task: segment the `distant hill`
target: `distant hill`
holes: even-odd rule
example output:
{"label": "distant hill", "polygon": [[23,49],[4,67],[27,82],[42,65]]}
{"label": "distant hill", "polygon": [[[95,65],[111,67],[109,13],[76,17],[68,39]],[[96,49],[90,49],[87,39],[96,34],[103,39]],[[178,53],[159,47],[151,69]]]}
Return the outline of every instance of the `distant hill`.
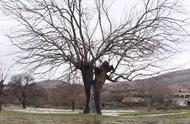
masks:
{"label": "distant hill", "polygon": [[43,81],[37,82],[36,85],[43,88],[48,89],[53,89],[58,87],[58,86],[66,84],[65,82],[57,80],[45,80]]}
{"label": "distant hill", "polygon": [[127,90],[133,88],[133,87],[138,85],[138,83],[154,83],[154,82],[167,84],[167,85],[171,84],[169,85],[181,85],[190,87],[190,69],[186,69],[186,70],[175,71],[164,74],[158,76],[145,79],[136,80],[132,82],[133,81],[120,81],[116,83],[109,83],[104,86],[106,90],[113,91],[122,91]]}
{"label": "distant hill", "polygon": [[135,83],[131,81],[120,81],[116,83],[108,83],[104,85],[104,89],[107,90],[112,91],[116,91],[120,92],[125,91],[129,89],[134,85],[135,85]]}
{"label": "distant hill", "polygon": [[[190,69],[186,69],[186,70],[175,71],[164,74],[163,74],[159,76],[154,77],[145,79],[135,80],[134,82],[128,81],[120,81],[116,83],[109,83],[105,84],[104,89],[107,90],[113,90],[120,91],[125,90],[129,87],[136,84],[136,83],[147,82],[152,82],[169,83],[182,84],[186,84],[190,85]],[[46,80],[44,81],[38,82],[37,85],[46,89],[51,89],[56,88],[60,86],[66,85],[68,84],[62,81],[56,80]],[[82,84],[78,84],[81,85],[82,87]]]}
{"label": "distant hill", "polygon": [[190,84],[190,69],[185,69],[187,70],[183,70],[171,72],[164,74],[163,74],[159,76],[146,79],[138,80],[134,81],[137,82],[148,82],[146,81],[151,82],[156,81],[162,83],[175,83],[186,84]]}

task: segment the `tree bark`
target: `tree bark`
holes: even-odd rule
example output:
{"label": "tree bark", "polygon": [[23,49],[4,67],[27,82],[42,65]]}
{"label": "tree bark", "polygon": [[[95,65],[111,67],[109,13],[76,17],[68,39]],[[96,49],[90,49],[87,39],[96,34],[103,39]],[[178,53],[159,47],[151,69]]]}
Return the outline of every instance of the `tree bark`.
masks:
{"label": "tree bark", "polygon": [[[91,93],[90,96],[90,101],[89,105],[90,107],[90,111],[91,113],[95,113],[96,111],[95,103],[94,98],[95,98],[94,85],[92,84],[90,92]],[[94,82],[93,81],[93,83],[94,83]]]}
{"label": "tree bark", "polygon": [[18,98],[18,100],[19,100],[21,104],[23,109],[27,108],[26,107],[26,102],[25,97],[21,98]]}
{"label": "tree bark", "polygon": [[0,113],[2,111],[2,107],[3,105],[1,101],[0,102]]}
{"label": "tree bark", "polygon": [[23,109],[27,108],[26,107],[25,99],[23,99],[22,104]]}
{"label": "tree bark", "polygon": [[101,111],[101,107],[100,98],[100,94],[101,92],[99,88],[98,89],[98,85],[95,81],[93,85],[94,85],[94,99],[96,111],[97,114],[102,114]]}
{"label": "tree bark", "polygon": [[2,96],[3,86],[1,86],[0,89],[0,111],[1,113],[2,109],[3,102],[1,98]]}
{"label": "tree bark", "polygon": [[75,100],[72,100],[72,111],[75,111]]}
{"label": "tree bark", "polygon": [[83,112],[84,113],[90,113],[91,111],[92,109],[93,111],[92,105],[89,104],[91,104],[93,100],[91,100],[91,90],[93,82],[93,66],[87,65],[83,65],[81,69],[82,76],[84,84],[85,93],[86,97],[86,101],[85,108]]}

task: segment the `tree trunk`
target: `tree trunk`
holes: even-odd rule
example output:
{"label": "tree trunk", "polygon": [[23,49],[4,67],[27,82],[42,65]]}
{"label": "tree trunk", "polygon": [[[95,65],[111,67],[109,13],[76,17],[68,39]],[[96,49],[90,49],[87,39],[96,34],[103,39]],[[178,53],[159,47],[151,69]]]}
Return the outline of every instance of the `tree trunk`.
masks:
{"label": "tree trunk", "polygon": [[22,106],[24,110],[26,108],[25,99],[22,103]]}
{"label": "tree trunk", "polygon": [[3,106],[2,95],[3,87],[1,87],[0,90],[0,113],[2,110],[2,104]]}
{"label": "tree trunk", "polygon": [[75,111],[75,100],[72,100],[72,111]]}
{"label": "tree trunk", "polygon": [[3,105],[1,101],[0,102],[0,113],[2,110],[2,105]]}
{"label": "tree trunk", "polygon": [[99,87],[97,83],[98,82],[94,82],[93,87],[94,85],[94,99],[96,111],[97,114],[102,114],[101,111],[101,107],[100,98],[100,94],[101,92]]}
{"label": "tree trunk", "polygon": [[21,101],[20,99],[21,105],[22,103],[22,108],[25,109],[26,107],[26,102],[24,97]]}
{"label": "tree trunk", "polygon": [[96,112],[97,114],[101,114],[100,99],[100,90],[97,86],[94,80],[93,79],[93,66],[87,66],[89,67],[84,66],[81,71],[82,73],[83,80],[84,84],[86,99],[85,109],[84,109],[83,113],[90,113],[90,112],[94,113]]}
{"label": "tree trunk", "polygon": [[91,90],[93,82],[93,66],[88,65],[84,65],[81,69],[82,76],[84,84],[85,93],[86,97],[86,101],[85,108],[83,112],[84,113],[90,113],[93,108],[90,108],[94,106],[92,105],[91,105],[93,100],[91,100]]}
{"label": "tree trunk", "polygon": [[90,97],[90,101],[89,105],[90,107],[90,111],[91,113],[95,113],[96,111],[94,98],[95,98],[94,85],[91,86],[90,94],[91,92]]}
{"label": "tree trunk", "polygon": [[0,113],[2,110],[2,104],[3,106],[2,95],[4,86],[3,83],[0,83]]}

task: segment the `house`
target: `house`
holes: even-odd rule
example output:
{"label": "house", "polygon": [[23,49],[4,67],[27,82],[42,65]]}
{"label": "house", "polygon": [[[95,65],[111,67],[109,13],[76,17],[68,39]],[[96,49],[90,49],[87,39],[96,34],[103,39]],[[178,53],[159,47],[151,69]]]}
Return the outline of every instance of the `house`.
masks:
{"label": "house", "polygon": [[132,96],[127,96],[129,97],[125,96],[122,98],[122,103],[140,103],[145,101],[144,98],[140,97]]}
{"label": "house", "polygon": [[190,105],[190,90],[189,86],[185,85],[173,85],[171,86],[171,85],[169,86],[172,92],[172,100],[174,104],[180,107],[189,107]]}

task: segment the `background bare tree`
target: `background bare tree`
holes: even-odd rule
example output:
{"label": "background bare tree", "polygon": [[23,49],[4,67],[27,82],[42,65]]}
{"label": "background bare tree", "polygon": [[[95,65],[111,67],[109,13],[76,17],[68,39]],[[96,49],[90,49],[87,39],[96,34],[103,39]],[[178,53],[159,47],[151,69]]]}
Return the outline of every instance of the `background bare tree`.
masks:
{"label": "background bare tree", "polygon": [[6,65],[1,62],[0,65],[0,112],[2,110],[3,100],[2,96],[3,94],[3,90],[5,86],[5,81],[7,77],[8,73],[8,72],[10,69],[11,68],[7,69],[6,70]]}
{"label": "background bare tree", "polygon": [[9,84],[11,87],[12,95],[14,95],[19,101],[22,105],[23,109],[27,108],[26,107],[26,101],[29,96],[29,95],[32,91],[32,90],[34,83],[34,79],[31,75],[23,74],[20,74],[12,76],[11,81],[10,80]]}
{"label": "background bare tree", "polygon": [[172,92],[169,87],[168,83],[162,82],[157,81],[159,80],[150,81],[152,80],[146,80],[143,82],[138,82],[136,85],[137,90],[137,94],[138,94],[142,97],[144,98],[145,105],[148,107],[155,107],[159,109],[166,109],[167,107],[171,107],[172,105]]}
{"label": "background bare tree", "polygon": [[[94,72],[94,68],[99,65],[104,61],[108,61],[114,65],[114,71],[109,74],[109,79],[112,81],[116,81],[121,78],[124,79],[131,80],[136,77],[142,75],[141,71],[151,66],[154,66],[155,62],[160,60],[166,57],[164,53],[172,51],[175,42],[180,41],[182,37],[185,33],[184,28],[185,20],[179,19],[175,16],[181,14],[178,8],[178,3],[173,0],[146,0],[139,2],[139,6],[134,7],[131,11],[125,12],[123,13],[124,17],[115,24],[116,21],[112,18],[110,10],[114,5],[113,1],[97,0],[92,1],[76,0],[32,0],[28,1],[20,0],[1,0],[1,7],[5,13],[17,20],[18,26],[9,36],[13,44],[20,49],[19,53],[23,53],[18,61],[23,64],[26,64],[32,72],[38,72],[42,69],[41,73],[46,73],[57,69],[71,73],[76,72],[81,73],[84,85],[86,96],[86,105],[84,113],[89,113],[90,111],[89,103],[90,99],[90,90],[93,84]],[[96,104],[100,103],[98,98]]]}

